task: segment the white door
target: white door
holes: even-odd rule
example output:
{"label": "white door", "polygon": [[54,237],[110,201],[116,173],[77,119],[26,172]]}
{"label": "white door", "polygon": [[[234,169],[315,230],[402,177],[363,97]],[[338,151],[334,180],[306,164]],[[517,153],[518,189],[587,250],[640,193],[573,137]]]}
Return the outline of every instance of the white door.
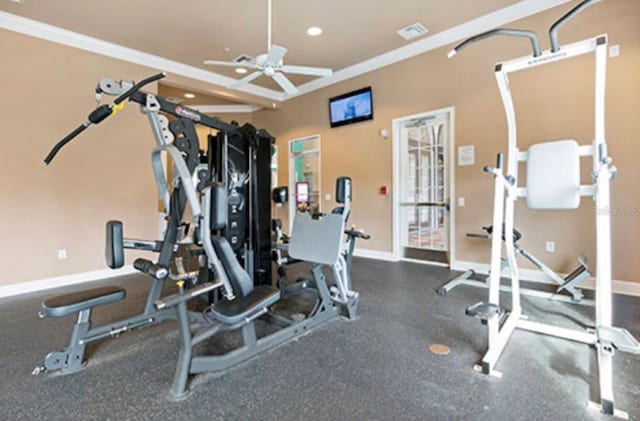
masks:
{"label": "white door", "polygon": [[399,198],[398,208],[399,222],[399,235],[401,251],[400,257],[444,263],[449,263],[449,244],[450,238],[449,185],[448,168],[449,164],[450,120],[451,116],[449,112],[442,112],[398,121],[399,169],[396,173],[399,178],[398,190]]}

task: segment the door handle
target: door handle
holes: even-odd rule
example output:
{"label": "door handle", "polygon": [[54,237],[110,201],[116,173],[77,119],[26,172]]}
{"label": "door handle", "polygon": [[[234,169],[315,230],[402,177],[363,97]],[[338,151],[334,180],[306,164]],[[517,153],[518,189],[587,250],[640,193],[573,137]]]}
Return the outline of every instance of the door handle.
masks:
{"label": "door handle", "polygon": [[449,205],[448,201],[446,202],[409,202],[401,203],[401,206],[406,206],[425,207],[443,207],[447,208],[447,211],[449,209]]}

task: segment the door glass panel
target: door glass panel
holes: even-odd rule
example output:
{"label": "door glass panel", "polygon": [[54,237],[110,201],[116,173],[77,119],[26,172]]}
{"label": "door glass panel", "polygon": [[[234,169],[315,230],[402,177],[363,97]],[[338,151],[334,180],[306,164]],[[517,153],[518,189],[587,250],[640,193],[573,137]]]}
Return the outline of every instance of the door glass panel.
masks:
{"label": "door glass panel", "polygon": [[442,205],[447,200],[445,162],[445,153],[447,126],[447,118],[424,118],[409,122],[402,131],[401,142],[401,175],[402,179],[401,194],[401,219],[403,233],[401,241],[402,246],[407,248],[440,251],[448,250],[447,237],[447,211]]}
{"label": "door glass panel", "polygon": [[[306,138],[300,139],[290,142],[290,169],[291,169],[289,190],[293,196],[290,202],[290,210],[292,215],[296,211],[320,212],[321,195],[320,170],[320,139],[318,135]],[[296,196],[296,183],[308,183],[308,197],[305,201]]]}

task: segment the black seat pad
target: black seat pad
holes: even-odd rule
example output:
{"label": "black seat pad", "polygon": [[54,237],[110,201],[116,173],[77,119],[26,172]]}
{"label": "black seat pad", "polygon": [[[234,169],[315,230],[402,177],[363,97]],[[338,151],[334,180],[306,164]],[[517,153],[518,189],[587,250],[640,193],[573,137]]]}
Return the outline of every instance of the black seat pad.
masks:
{"label": "black seat pad", "polygon": [[74,313],[97,306],[119,301],[124,299],[126,295],[126,290],[122,288],[111,286],[105,286],[52,297],[45,300],[42,304],[43,314],[48,317],[59,317]]}
{"label": "black seat pad", "polygon": [[231,301],[223,300],[216,303],[213,307],[212,313],[216,320],[226,324],[235,324],[254,314],[258,311],[273,304],[280,298],[280,291],[268,285],[262,285],[254,288],[250,293],[243,297]]}

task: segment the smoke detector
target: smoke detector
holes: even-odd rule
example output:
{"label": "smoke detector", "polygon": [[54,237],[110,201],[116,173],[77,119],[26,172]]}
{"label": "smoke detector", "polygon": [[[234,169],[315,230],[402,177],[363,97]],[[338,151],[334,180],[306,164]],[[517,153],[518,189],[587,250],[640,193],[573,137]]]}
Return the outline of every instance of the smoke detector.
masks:
{"label": "smoke detector", "polygon": [[408,40],[418,37],[427,33],[428,31],[422,24],[418,23],[413,23],[415,24],[410,25],[399,30],[397,32],[403,39]]}

